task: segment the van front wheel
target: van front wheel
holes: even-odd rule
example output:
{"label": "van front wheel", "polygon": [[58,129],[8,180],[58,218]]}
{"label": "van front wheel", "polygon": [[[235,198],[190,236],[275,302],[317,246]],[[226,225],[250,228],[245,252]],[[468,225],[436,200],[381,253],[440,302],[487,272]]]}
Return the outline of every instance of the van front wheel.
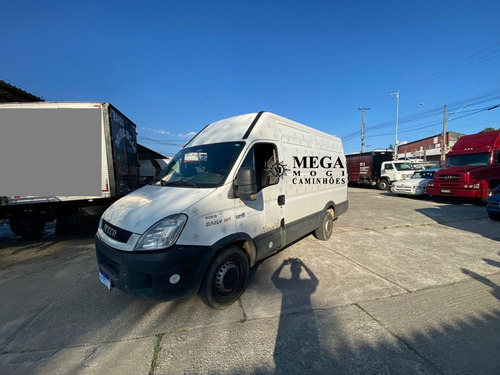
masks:
{"label": "van front wheel", "polygon": [[205,275],[199,294],[204,303],[213,308],[221,310],[226,308],[235,302],[245,290],[249,274],[249,260],[247,255],[244,250],[237,246],[230,246],[220,251],[215,257],[211,263]]}
{"label": "van front wheel", "polygon": [[322,240],[327,240],[331,237],[333,230],[333,220],[334,214],[333,209],[329,208],[325,213],[322,220],[321,225],[321,226],[316,229],[314,233],[314,235],[317,239]]}

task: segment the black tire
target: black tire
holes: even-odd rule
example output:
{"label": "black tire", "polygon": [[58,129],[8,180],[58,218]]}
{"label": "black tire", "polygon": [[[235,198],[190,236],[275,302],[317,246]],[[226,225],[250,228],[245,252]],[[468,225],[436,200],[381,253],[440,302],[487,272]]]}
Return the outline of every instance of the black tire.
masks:
{"label": "black tire", "polygon": [[500,214],[496,213],[488,212],[488,215],[491,220],[500,221]]}
{"label": "black tire", "polygon": [[248,256],[243,249],[237,246],[230,246],[219,251],[215,256],[207,270],[199,293],[200,297],[205,304],[215,309],[221,310],[228,307],[238,300],[246,288],[249,274],[249,260]]}
{"label": "black tire", "polygon": [[382,179],[377,182],[377,186],[379,190],[387,191],[388,190],[390,186],[387,180],[386,179]]}
{"label": "black tire", "polygon": [[59,235],[63,235],[68,233],[77,226],[78,220],[78,218],[74,215],[66,215],[64,216],[58,216],[56,219],[55,233]]}
{"label": "black tire", "polygon": [[487,202],[489,198],[493,193],[493,189],[490,187],[488,189],[487,196],[482,198],[481,197],[481,202],[485,204],[487,204]]}
{"label": "black tire", "polygon": [[33,237],[39,235],[44,228],[46,223],[42,215],[38,212],[25,212],[25,213],[14,216],[9,220],[9,225],[12,232],[18,236],[25,237]]}
{"label": "black tire", "polygon": [[317,239],[326,241],[327,240],[331,237],[333,230],[333,222],[334,214],[333,209],[329,208],[325,213],[322,220],[321,225],[321,226],[316,229],[314,233],[314,235]]}

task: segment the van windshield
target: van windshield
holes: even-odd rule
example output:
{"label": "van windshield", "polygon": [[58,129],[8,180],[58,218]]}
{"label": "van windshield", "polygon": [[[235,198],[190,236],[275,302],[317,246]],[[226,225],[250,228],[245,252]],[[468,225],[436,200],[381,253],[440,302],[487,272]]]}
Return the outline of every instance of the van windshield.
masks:
{"label": "van windshield", "polygon": [[447,165],[448,167],[463,166],[485,166],[490,164],[490,157],[491,157],[490,153],[480,153],[476,154],[472,154],[456,155],[448,156]]}
{"label": "van windshield", "polygon": [[225,143],[202,145],[183,149],[177,153],[152,184],[159,186],[175,186],[195,188],[210,188],[222,185],[244,145],[244,142],[232,142]]}

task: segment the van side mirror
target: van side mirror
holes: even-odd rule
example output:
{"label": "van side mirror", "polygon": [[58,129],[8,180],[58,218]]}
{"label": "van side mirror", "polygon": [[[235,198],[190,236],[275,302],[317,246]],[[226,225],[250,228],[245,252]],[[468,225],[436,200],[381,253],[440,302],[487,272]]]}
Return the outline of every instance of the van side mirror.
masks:
{"label": "van side mirror", "polygon": [[234,184],[235,188],[235,195],[243,200],[256,200],[257,188],[255,173],[255,171],[253,168],[243,167],[238,171]]}

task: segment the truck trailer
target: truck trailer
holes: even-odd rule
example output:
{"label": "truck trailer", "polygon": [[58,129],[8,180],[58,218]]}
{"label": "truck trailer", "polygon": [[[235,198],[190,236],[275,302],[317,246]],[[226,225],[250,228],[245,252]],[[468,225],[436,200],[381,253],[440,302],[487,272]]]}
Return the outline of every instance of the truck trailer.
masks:
{"label": "truck trailer", "polygon": [[92,213],[101,212],[114,201],[140,187],[140,181],[136,125],[109,103],[71,103],[36,102],[32,103],[0,103],[0,120],[2,131],[0,143],[0,219],[8,219],[12,231],[19,236],[32,236],[41,232],[47,222],[56,220],[56,232],[63,233],[73,226],[82,209]]}
{"label": "truck trailer", "polygon": [[393,161],[393,153],[389,150],[378,150],[370,152],[351,154],[346,155],[348,182],[351,184],[374,186],[381,190],[388,190],[392,182],[404,179],[411,178],[416,169],[416,164],[403,160]]}
{"label": "truck trailer", "polygon": [[448,154],[445,168],[437,172],[434,177],[434,181],[428,184],[426,190],[427,194],[435,196],[460,197],[467,198],[479,199],[486,202],[492,191],[500,182],[500,130],[497,130],[464,136],[459,139]]}

